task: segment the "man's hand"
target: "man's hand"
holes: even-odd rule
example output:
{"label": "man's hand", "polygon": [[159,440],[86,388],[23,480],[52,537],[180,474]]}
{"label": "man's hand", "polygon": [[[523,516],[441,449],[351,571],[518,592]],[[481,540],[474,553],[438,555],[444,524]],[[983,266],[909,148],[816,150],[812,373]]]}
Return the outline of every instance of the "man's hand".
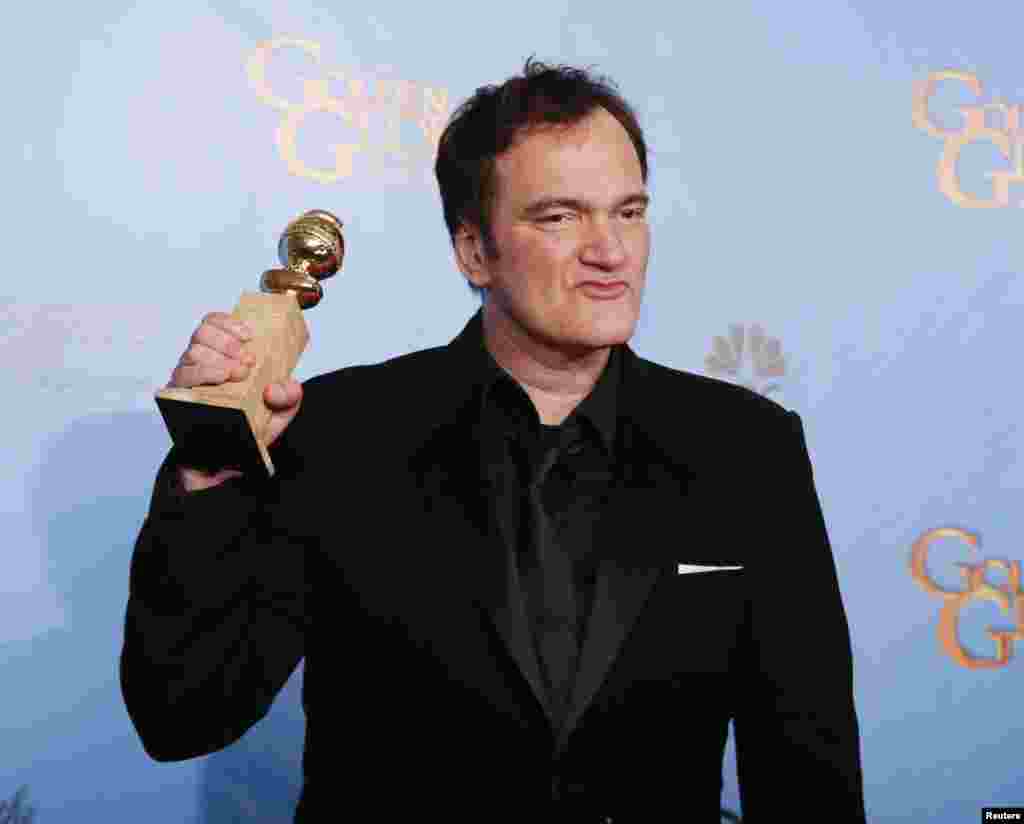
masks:
{"label": "man's hand", "polygon": [[[227,382],[245,380],[256,360],[244,350],[244,343],[252,339],[252,330],[232,315],[222,312],[212,312],[205,316],[193,334],[188,345],[171,375],[168,387],[192,387],[202,385],[220,385]],[[298,412],[303,393],[301,384],[292,378],[282,383],[269,384],[264,391],[264,402],[272,411],[267,430],[267,446],[274,443]],[[187,491],[209,488],[244,473],[231,469],[208,472],[195,468],[179,467],[179,476],[182,484]]]}

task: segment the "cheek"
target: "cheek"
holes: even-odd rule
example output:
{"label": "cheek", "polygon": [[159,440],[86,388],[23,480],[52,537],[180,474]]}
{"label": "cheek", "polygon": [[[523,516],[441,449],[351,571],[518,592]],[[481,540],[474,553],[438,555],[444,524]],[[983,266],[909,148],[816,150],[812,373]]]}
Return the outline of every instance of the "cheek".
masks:
{"label": "cheek", "polygon": [[634,256],[641,260],[646,260],[649,254],[651,238],[649,225],[643,224],[638,230],[635,237],[631,238],[630,247]]}
{"label": "cheek", "polygon": [[522,244],[510,250],[507,261],[508,271],[516,274],[527,291],[538,292],[561,291],[570,276],[568,272],[572,269],[576,256],[576,247],[573,241],[565,236],[552,234],[540,237],[527,244]]}

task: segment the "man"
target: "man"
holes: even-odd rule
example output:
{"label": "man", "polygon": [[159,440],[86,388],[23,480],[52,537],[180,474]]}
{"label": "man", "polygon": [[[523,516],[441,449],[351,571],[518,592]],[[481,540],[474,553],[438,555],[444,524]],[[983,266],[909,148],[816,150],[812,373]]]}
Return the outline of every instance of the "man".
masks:
{"label": "man", "polygon": [[[148,753],[159,761],[191,758],[231,744],[260,719],[303,656],[307,725],[300,821],[373,820],[657,822],[718,820],[727,724],[735,722],[741,800],[747,821],[820,816],[845,823],[865,820],[848,630],[799,416],[743,388],[651,363],[628,348],[641,305],[650,243],[645,143],[633,112],[608,83],[581,71],[528,62],[522,76],[480,90],[454,114],[440,142],[436,171],[458,266],[472,287],[486,290],[486,301],[451,344],[268,388],[276,477],[266,482],[170,450],[133,556],[121,675],[126,704]],[[246,375],[245,330],[228,314],[209,314],[172,374],[172,385],[217,383]]]}

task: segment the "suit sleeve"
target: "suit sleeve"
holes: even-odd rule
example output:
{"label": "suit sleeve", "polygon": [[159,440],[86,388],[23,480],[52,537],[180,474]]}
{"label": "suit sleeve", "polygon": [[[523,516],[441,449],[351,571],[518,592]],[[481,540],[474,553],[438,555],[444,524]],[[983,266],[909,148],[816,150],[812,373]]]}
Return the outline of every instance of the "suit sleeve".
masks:
{"label": "suit sleeve", "polygon": [[300,475],[301,462],[288,445],[288,431],[299,424],[303,408],[270,452],[277,471],[273,479],[236,478],[210,489],[186,492],[177,486],[178,452],[173,447],[158,472],[149,509],[133,550],[120,670],[121,685],[126,707],[147,754],[159,761],[181,760],[210,753],[233,743],[267,713],[275,697],[306,652],[308,590],[305,571],[308,542],[291,524],[298,513],[288,500]]}
{"label": "suit sleeve", "polygon": [[852,823],[865,821],[858,725],[854,704],[851,642],[831,548],[814,480],[801,421],[797,412],[786,412],[780,427],[769,433],[761,454],[767,459],[752,475],[760,504],[748,569],[749,583],[735,721],[738,781],[744,821],[823,820]]}

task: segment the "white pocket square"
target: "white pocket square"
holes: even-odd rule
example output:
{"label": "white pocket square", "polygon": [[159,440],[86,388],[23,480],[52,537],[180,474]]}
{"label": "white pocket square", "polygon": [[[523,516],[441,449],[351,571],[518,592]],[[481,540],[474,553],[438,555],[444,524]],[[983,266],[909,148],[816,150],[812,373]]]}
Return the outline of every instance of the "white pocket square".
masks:
{"label": "white pocket square", "polygon": [[708,565],[686,564],[678,564],[678,574],[682,575],[686,574],[724,570],[739,570],[744,568],[741,566],[724,566]]}

